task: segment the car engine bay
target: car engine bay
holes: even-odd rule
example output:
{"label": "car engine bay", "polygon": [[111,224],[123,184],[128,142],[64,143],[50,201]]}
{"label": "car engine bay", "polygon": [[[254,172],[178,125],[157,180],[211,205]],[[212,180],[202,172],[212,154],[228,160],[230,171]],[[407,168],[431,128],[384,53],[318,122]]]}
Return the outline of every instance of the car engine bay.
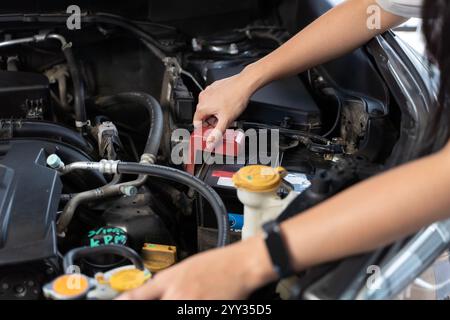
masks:
{"label": "car engine bay", "polygon": [[[43,286],[67,271],[67,254],[78,248],[96,248],[90,255],[79,254],[76,258],[83,274],[90,276],[127,265],[127,251],[122,257],[100,250],[105,245],[125,246],[138,254],[151,272],[156,272],[199,252],[240,240],[243,208],[230,181],[232,175],[249,162],[242,164],[207,164],[188,166],[173,163],[170,156],[179,143],[171,134],[178,128],[194,133],[192,122],[199,92],[215,81],[239,73],[245,66],[273,51],[292,35],[277,18],[254,19],[235,25],[228,20],[228,26],[219,31],[181,33],[178,27],[133,19],[99,11],[83,13],[81,30],[66,30],[67,14],[5,15],[1,17],[0,50],[0,223],[2,230],[0,241],[0,299],[43,299]],[[278,130],[280,139],[276,162],[288,172],[285,188],[300,195],[282,215],[283,219],[307,209],[355,183],[381,171],[399,136],[400,112],[392,101],[387,87],[363,50],[354,64],[365,64],[360,69],[371,82],[367,90],[346,90],[342,84],[349,78],[358,84],[358,75],[344,75],[332,67],[320,66],[297,76],[274,82],[260,90],[251,98],[248,108],[233,125],[232,129]],[[261,294],[272,297],[273,289]]]}

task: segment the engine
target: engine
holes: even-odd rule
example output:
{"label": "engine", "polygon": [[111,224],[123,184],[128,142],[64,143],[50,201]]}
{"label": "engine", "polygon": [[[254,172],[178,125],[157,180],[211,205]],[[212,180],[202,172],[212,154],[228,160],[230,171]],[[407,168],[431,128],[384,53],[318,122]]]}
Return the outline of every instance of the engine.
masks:
{"label": "engine", "polygon": [[[78,32],[68,32],[64,27],[66,15],[53,14],[50,19],[44,15],[35,17],[34,22],[18,20],[19,27],[5,28],[0,40],[0,226],[0,299],[40,299],[44,297],[45,285],[66,272],[72,261],[89,278],[128,265],[130,260],[156,273],[193,254],[240,239],[243,217],[243,206],[238,199],[231,178],[242,166],[263,161],[254,158],[247,152],[253,131],[277,132],[277,148],[269,147],[270,141],[257,141],[258,149],[267,149],[267,158],[288,171],[282,191],[302,194],[297,203],[285,212],[286,217],[321,201],[361,178],[375,172],[366,168],[383,163],[394,142],[395,126],[390,119],[373,113],[367,106],[387,112],[379,98],[366,94],[347,96],[339,90],[319,67],[304,74],[275,82],[258,91],[251,99],[248,109],[231,127],[242,135],[240,142],[234,134],[223,143],[243,150],[242,162],[236,162],[237,152],[216,151],[227,161],[220,163],[179,163],[173,159],[174,150],[184,150],[181,155],[192,160],[203,147],[194,150],[188,146],[197,135],[192,125],[198,93],[214,81],[236,74],[247,65],[275,49],[289,37],[288,31],[267,22],[256,21],[243,28],[230,27],[224,31],[212,34],[182,34],[170,27],[143,24],[110,14],[85,14],[86,25]],[[174,133],[177,129],[188,134],[182,142]],[[350,168],[344,176],[338,174],[344,168]],[[373,142],[382,140],[391,141],[381,145]]]}

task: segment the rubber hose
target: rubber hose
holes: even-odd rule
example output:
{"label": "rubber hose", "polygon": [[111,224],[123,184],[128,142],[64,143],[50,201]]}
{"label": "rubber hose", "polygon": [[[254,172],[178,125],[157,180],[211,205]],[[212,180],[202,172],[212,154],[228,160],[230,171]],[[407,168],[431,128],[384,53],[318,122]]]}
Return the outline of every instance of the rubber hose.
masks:
{"label": "rubber hose", "polygon": [[199,179],[185,172],[173,168],[154,165],[146,165],[131,163],[118,163],[118,172],[124,174],[140,174],[163,178],[185,185],[195,190],[206,199],[211,206],[217,219],[218,233],[217,247],[222,247],[229,243],[228,235],[229,225],[227,211],[224,204],[218,194],[208,185]]}
{"label": "rubber hose", "polygon": [[120,245],[101,245],[103,246],[91,247],[81,247],[70,250],[64,257],[63,262],[64,273],[67,273],[71,266],[74,266],[75,261],[81,258],[93,255],[110,254],[114,254],[129,259],[133,263],[136,268],[144,271],[145,267],[141,258],[134,250],[128,247]]}
{"label": "rubber hose", "polygon": [[125,186],[132,186],[139,187],[145,184],[147,176],[141,174],[137,179],[133,181],[120,184],[114,184],[112,185],[108,184],[102,187],[87,191],[76,194],[65,206],[56,224],[58,234],[63,234],[68,226],[72,220],[75,213],[78,207],[82,204],[97,199],[101,199],[116,196],[121,194],[121,188]]}
{"label": "rubber hose", "polygon": [[73,85],[74,105],[75,118],[77,127],[83,127],[87,122],[87,117],[85,103],[85,91],[82,78],[78,68],[76,60],[75,60],[71,46],[65,46],[62,50],[66,59],[69,70],[72,80]]}
{"label": "rubber hose", "polygon": [[149,155],[153,157],[157,156],[163,133],[164,124],[163,113],[159,102],[149,94],[137,92],[130,92],[128,93],[122,93],[110,96],[97,98],[96,103],[101,106],[107,106],[122,103],[134,103],[142,106],[146,108],[150,117],[150,128],[148,137],[142,158],[142,159]]}

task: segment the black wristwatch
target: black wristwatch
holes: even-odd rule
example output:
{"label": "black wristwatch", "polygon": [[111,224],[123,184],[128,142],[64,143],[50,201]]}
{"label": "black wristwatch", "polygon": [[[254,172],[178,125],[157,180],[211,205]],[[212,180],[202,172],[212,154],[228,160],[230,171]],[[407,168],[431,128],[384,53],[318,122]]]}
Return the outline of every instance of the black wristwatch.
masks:
{"label": "black wristwatch", "polygon": [[295,274],[291,264],[289,254],[282,236],[281,231],[279,224],[275,221],[269,221],[263,225],[264,235],[266,246],[272,261],[273,266],[280,279],[286,278]]}

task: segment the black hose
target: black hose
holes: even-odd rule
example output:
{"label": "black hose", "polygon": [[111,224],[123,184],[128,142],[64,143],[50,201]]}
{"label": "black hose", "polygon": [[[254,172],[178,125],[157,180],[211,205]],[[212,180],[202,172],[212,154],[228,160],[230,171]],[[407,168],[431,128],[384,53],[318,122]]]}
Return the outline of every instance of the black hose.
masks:
{"label": "black hose", "polygon": [[141,160],[145,159],[149,156],[153,158],[157,156],[163,133],[164,123],[162,110],[158,101],[149,94],[137,92],[131,92],[127,93],[122,93],[105,97],[101,97],[96,100],[97,104],[103,107],[120,103],[132,103],[140,105],[146,108],[150,117],[150,128],[148,137],[144,151]]}
{"label": "black hose", "polygon": [[212,208],[217,219],[218,231],[218,235],[217,246],[220,247],[225,246],[228,242],[228,235],[229,225],[227,211],[219,195],[208,185],[199,179],[185,172],[173,168],[154,165],[146,165],[131,163],[118,163],[118,172],[122,174],[130,174],[147,175],[166,179],[183,184],[195,190],[206,199]]}
{"label": "black hose", "polygon": [[335,131],[339,124],[340,123],[343,105],[342,100],[340,96],[334,89],[331,88],[327,90],[331,92],[326,95],[332,96],[336,101],[338,105],[337,113],[335,121],[331,128],[330,127],[329,131],[322,135],[322,137],[326,138],[332,134]]}
{"label": "black hose", "polygon": [[73,85],[74,105],[75,116],[76,124],[77,128],[83,128],[87,123],[87,117],[85,103],[85,90],[82,78],[76,61],[73,54],[73,51],[70,45],[66,45],[62,50],[66,59]]}
{"label": "black hose", "polygon": [[96,247],[81,247],[70,250],[64,257],[63,262],[64,273],[69,272],[71,267],[75,265],[75,261],[81,258],[94,255],[111,254],[117,255],[122,257],[127,258],[133,263],[136,268],[144,271],[145,267],[141,258],[135,251],[128,247],[120,245],[103,245]]}
{"label": "black hose", "polygon": [[7,138],[16,137],[31,137],[54,138],[60,139],[65,142],[74,146],[90,154],[93,152],[93,147],[80,135],[76,131],[58,124],[43,121],[29,120],[4,120],[0,120],[0,128],[1,136],[6,136]]}

